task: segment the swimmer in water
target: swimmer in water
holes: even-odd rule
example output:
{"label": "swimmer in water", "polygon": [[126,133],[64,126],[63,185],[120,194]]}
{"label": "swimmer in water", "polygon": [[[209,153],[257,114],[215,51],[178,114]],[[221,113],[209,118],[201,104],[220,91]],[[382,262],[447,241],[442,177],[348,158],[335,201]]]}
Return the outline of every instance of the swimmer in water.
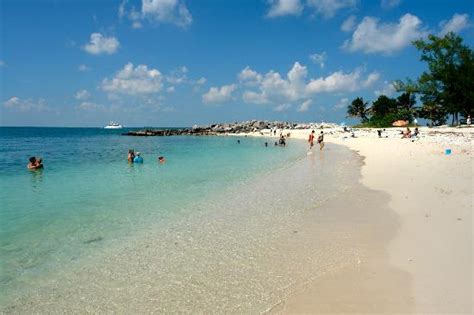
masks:
{"label": "swimmer in water", "polygon": [[41,158],[37,159],[36,157],[30,157],[29,160],[29,162],[27,166],[28,169],[33,170],[42,169],[43,167],[42,160]]}
{"label": "swimmer in water", "polygon": [[143,163],[144,160],[143,159],[140,155],[140,152],[136,152],[136,155],[133,161],[135,163]]}
{"label": "swimmer in water", "polygon": [[166,161],[164,157],[163,156],[160,156],[159,158],[158,156],[158,160],[160,164],[164,164]]}

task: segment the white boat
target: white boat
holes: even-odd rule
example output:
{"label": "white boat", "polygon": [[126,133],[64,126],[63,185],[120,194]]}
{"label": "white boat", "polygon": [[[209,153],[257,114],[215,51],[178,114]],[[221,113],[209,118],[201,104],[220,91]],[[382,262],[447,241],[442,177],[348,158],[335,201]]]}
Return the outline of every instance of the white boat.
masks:
{"label": "white boat", "polygon": [[122,125],[116,122],[111,121],[108,125],[103,128],[106,129],[122,129],[123,127]]}

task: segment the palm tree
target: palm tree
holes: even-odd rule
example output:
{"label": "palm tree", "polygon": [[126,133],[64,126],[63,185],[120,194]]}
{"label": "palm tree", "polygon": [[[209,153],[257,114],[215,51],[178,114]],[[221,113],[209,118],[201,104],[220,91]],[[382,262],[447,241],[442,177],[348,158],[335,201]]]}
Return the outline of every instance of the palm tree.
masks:
{"label": "palm tree", "polygon": [[349,117],[355,117],[360,118],[362,123],[364,123],[368,121],[367,115],[368,109],[367,107],[368,103],[364,101],[362,97],[357,97],[357,98],[353,100],[351,104],[348,105],[347,113]]}

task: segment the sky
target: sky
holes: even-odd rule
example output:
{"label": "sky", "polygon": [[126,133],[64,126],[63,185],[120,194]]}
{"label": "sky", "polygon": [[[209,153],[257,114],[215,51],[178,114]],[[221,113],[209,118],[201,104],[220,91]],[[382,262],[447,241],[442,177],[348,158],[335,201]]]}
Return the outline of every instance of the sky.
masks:
{"label": "sky", "polygon": [[179,126],[258,119],[265,120],[352,122],[346,116],[347,104],[360,95],[370,102],[380,95],[397,96],[392,84],[393,80],[409,78],[416,79],[426,67],[411,42],[431,34],[440,36],[450,31],[458,33],[471,48],[474,43],[473,0],[465,0],[235,0],[0,0],[0,126],[103,126],[113,120],[127,126]]}

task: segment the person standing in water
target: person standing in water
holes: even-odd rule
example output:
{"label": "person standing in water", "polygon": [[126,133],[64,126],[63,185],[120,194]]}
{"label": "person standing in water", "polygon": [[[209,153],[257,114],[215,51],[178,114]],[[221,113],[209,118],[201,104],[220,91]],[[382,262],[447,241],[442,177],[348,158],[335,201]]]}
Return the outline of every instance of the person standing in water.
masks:
{"label": "person standing in water", "polygon": [[41,169],[43,168],[42,159],[40,158],[37,159],[36,157],[30,157],[29,160],[29,162],[27,166],[28,169],[33,170]]}
{"label": "person standing in water", "polygon": [[323,131],[321,131],[319,136],[318,137],[317,141],[320,146],[320,150],[322,150],[324,147],[324,135]]}
{"label": "person standing in water", "polygon": [[129,163],[134,163],[135,154],[133,149],[129,149],[128,154],[128,155],[127,159]]}
{"label": "person standing in water", "polygon": [[140,152],[137,152],[135,157],[133,161],[133,163],[143,163],[144,160],[143,159],[140,155]]}
{"label": "person standing in water", "polygon": [[315,132],[313,129],[309,136],[308,141],[310,145],[310,148],[311,150],[314,145]]}

